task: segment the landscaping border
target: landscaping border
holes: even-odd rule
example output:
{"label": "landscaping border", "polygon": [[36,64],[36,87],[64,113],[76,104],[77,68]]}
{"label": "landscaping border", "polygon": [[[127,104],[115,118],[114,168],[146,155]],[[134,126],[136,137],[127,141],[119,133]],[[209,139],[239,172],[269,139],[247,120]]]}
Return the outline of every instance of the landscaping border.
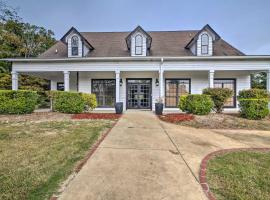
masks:
{"label": "landscaping border", "polygon": [[[102,142],[107,136],[115,126],[119,120],[120,120],[121,116],[112,124],[112,127],[108,129],[103,133],[102,134],[102,135],[90,148],[88,152],[83,159],[79,161],[79,162],[76,166],[74,170],[75,173],[77,174],[83,167],[86,163],[91,157],[97,149]],[[52,200],[57,200],[58,198],[58,196],[52,195],[53,196],[49,199]]]}
{"label": "landscaping border", "polygon": [[234,148],[230,149],[224,149],[215,151],[208,154],[204,157],[201,163],[200,167],[200,171],[199,178],[200,184],[205,194],[208,198],[210,200],[216,200],[215,196],[214,195],[210,190],[209,185],[208,185],[206,176],[207,172],[207,165],[209,161],[210,160],[219,155],[222,155],[226,153],[244,151],[254,151],[265,152],[270,151],[270,148]]}

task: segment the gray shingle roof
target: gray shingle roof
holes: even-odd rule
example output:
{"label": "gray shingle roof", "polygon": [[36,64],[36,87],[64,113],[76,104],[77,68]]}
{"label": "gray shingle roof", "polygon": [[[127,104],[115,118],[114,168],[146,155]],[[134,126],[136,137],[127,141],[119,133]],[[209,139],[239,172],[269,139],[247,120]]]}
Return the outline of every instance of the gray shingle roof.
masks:
{"label": "gray shingle roof", "polygon": [[[200,30],[194,31],[151,31],[147,32],[152,38],[152,43],[150,51],[148,56],[176,56],[193,56],[190,50],[185,48],[186,46],[191,40]],[[80,32],[83,37],[94,47],[94,50],[89,53],[86,57],[126,57],[130,56],[125,39],[129,34],[131,32]],[[222,39],[219,39],[213,42],[213,56],[239,56],[244,55],[243,53],[232,46]],[[67,45],[61,41],[58,41],[55,45],[39,56],[39,58],[67,58]]]}

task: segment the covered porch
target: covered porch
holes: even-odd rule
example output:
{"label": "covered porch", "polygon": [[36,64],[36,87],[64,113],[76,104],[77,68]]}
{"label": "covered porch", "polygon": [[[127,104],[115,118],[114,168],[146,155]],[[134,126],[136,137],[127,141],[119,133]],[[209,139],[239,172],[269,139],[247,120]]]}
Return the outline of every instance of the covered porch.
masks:
{"label": "covered porch", "polygon": [[[168,112],[173,111],[177,111],[179,96],[187,94],[201,94],[203,89],[209,87],[225,87],[234,90],[234,96],[228,101],[226,110],[237,110],[238,108],[236,97],[239,91],[250,88],[250,74],[257,72],[257,70],[167,70],[163,69],[144,71],[121,70],[120,69],[108,71],[29,71],[12,71],[12,90],[18,90],[18,73],[27,74],[50,80],[51,90],[75,91],[89,93],[95,93],[97,97],[98,107],[96,110],[114,110],[114,102],[123,102],[124,110],[131,109],[144,109],[155,110],[155,103],[161,99],[164,104],[164,110]],[[268,69],[268,89],[269,91],[270,73]]]}

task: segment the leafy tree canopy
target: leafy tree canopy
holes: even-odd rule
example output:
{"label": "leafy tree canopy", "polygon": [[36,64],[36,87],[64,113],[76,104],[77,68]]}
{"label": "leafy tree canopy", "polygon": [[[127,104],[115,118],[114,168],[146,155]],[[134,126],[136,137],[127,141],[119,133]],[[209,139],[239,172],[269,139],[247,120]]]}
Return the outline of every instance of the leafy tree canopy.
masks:
{"label": "leafy tree canopy", "polygon": [[[45,51],[49,48],[56,42],[53,31],[48,30],[43,27],[24,22],[18,15],[17,10],[7,5],[4,1],[0,0],[0,58],[31,57],[35,57]],[[39,91],[37,92],[42,93],[49,88],[49,82],[43,79],[27,75],[19,75],[19,89],[29,89]],[[11,89],[11,77],[10,73],[11,69],[11,63],[0,61],[0,89]]]}

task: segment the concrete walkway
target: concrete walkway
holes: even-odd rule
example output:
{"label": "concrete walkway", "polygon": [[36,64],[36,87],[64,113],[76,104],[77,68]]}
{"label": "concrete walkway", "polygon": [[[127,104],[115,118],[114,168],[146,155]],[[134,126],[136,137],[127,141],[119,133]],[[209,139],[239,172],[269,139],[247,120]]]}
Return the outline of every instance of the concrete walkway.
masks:
{"label": "concrete walkway", "polygon": [[207,154],[213,151],[223,148],[246,147],[269,147],[270,143],[270,132],[242,131],[235,132],[231,131],[202,130],[178,126],[159,121],[157,117],[151,112],[143,111],[131,111],[125,113],[118,123],[112,130],[94,154],[75,178],[69,185],[60,198],[66,200],[82,199],[105,200],[149,200],[173,200],[177,199],[190,200],[207,200],[198,182],[198,173],[201,160]]}

